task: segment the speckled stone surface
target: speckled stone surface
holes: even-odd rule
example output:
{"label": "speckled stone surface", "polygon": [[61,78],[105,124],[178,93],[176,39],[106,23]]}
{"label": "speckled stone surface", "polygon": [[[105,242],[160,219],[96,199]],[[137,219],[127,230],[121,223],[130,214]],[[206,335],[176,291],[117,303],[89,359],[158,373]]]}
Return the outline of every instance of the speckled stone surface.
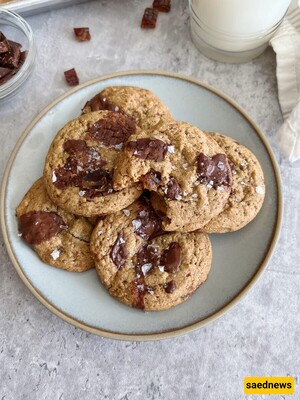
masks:
{"label": "speckled stone surface", "polygon": [[[214,86],[233,98],[244,108],[265,133],[275,153],[281,170],[285,203],[284,219],[279,243],[266,271],[254,288],[237,306],[217,321],[195,332],[170,340],[142,343],[113,341],[88,334],[65,323],[42,306],[23,284],[14,269],[5,250],[2,233],[0,239],[0,400],[57,400],[102,399],[125,400],[144,399],[238,400],[246,397],[243,393],[243,377],[250,375],[293,375],[296,379],[295,395],[273,395],[273,399],[300,399],[300,272],[299,268],[300,222],[300,169],[289,164],[277,149],[275,135],[282,121],[277,95],[275,55],[270,48],[258,58],[246,64],[238,65],[221,64],[207,59],[199,53],[190,40],[188,25],[188,5],[186,0],[173,0],[171,14],[159,14],[157,28],[153,31],[142,31],[139,27],[144,8],[152,1],[140,0],[99,0],[27,18],[37,38],[38,56],[36,68],[26,88],[14,99],[0,106],[0,127],[1,147],[0,168],[1,180],[10,154],[17,140],[31,120],[50,102],[69,89],[64,82],[63,71],[75,67],[82,83],[104,74],[120,71],[146,69],[171,71],[191,76]],[[88,43],[74,43],[72,27],[89,25],[93,39]],[[247,396],[247,399],[265,399],[270,397],[266,396]]]}

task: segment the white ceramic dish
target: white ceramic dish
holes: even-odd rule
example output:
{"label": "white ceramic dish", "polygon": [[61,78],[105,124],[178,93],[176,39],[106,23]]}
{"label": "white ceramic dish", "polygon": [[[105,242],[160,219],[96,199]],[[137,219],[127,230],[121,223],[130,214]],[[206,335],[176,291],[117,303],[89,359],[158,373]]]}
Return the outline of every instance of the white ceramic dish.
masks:
{"label": "white ceramic dish", "polygon": [[[80,86],[56,100],[37,116],[24,133],[18,142],[11,156],[5,173],[1,195],[1,220],[4,237],[10,257],[19,275],[30,290],[48,309],[68,322],[89,332],[110,338],[128,340],[154,340],[176,336],[196,329],[220,316],[238,301],[254,283],[267,265],[277,240],[280,227],[282,211],[282,199],[278,169],[270,148],[263,135],[240,107],[216,90],[192,79],[176,75],[152,72],[126,72],[103,77]],[[15,209],[30,185],[42,175],[44,159],[50,144],[56,133],[65,123],[79,114],[86,101],[105,87],[111,85],[134,85],[149,89],[158,95],[178,120],[188,121],[206,130],[218,131],[229,135],[245,145],[255,153],[261,164],[265,175],[267,188],[265,201],[261,211],[255,220],[239,232],[222,235],[211,235],[213,250],[213,265],[207,281],[186,302],[167,311],[145,313],[139,310],[129,308],[112,298],[101,285],[94,270],[79,274],[68,272],[43,264],[36,255],[18,236],[18,225],[15,216]]]}

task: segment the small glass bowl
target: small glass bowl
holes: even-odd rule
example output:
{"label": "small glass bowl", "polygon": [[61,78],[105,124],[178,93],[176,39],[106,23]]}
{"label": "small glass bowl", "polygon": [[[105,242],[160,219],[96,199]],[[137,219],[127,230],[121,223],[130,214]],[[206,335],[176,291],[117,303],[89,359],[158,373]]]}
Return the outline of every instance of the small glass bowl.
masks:
{"label": "small glass bowl", "polygon": [[24,63],[16,74],[4,84],[0,85],[0,102],[6,101],[16,94],[23,85],[31,73],[34,67],[36,56],[36,46],[32,30],[26,21],[19,15],[12,11],[10,11],[0,7],[0,29],[8,39],[18,42],[22,45],[21,51],[27,50],[28,53]]}

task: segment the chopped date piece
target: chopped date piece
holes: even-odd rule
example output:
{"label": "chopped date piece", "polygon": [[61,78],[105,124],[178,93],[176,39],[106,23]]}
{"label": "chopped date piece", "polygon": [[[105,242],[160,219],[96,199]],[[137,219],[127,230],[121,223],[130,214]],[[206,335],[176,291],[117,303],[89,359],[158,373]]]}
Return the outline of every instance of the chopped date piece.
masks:
{"label": "chopped date piece", "polygon": [[69,86],[75,86],[79,84],[79,79],[77,75],[76,71],[73,67],[72,69],[65,71],[64,73],[66,81],[67,82]]}
{"label": "chopped date piece", "polygon": [[169,12],[171,8],[171,0],[154,0],[153,3],[153,9],[162,12]]}
{"label": "chopped date piece", "polygon": [[156,23],[158,15],[158,11],[151,8],[146,8],[141,22],[141,28],[148,29],[153,29],[156,27]]}
{"label": "chopped date piece", "polygon": [[80,28],[74,28],[74,32],[77,40],[80,41],[89,41],[91,38],[90,32],[88,27],[82,27]]}

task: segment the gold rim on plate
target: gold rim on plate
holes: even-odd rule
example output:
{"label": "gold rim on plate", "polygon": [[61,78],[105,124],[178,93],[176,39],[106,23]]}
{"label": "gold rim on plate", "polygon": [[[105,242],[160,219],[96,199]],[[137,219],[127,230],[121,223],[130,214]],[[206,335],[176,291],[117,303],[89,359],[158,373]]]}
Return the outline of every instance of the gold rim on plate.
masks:
{"label": "gold rim on plate", "polygon": [[[250,290],[257,281],[266,267],[274,251],[279,235],[282,219],[283,201],[279,169],[271,148],[263,134],[257,126],[240,106],[231,99],[216,89],[195,79],[187,77],[182,75],[156,71],[127,71],[106,75],[82,84],[62,95],[51,103],[35,117],[18,140],[13,150],[6,167],[2,184],[0,202],[1,214],[1,225],[5,244],[10,258],[19,276],[35,297],[47,308],[53,313],[65,321],[76,327],[93,334],[112,339],[132,341],[145,341],[166,339],[182,335],[193,331],[215,320],[237,304],[240,299]],[[185,326],[181,328],[177,328],[154,333],[145,333],[131,334],[114,332],[95,327],[78,320],[64,312],[55,306],[48,300],[42,294],[27,277],[13,252],[11,243],[8,235],[5,214],[7,184],[11,169],[16,156],[24,140],[32,129],[45,114],[53,107],[64,99],[83,88],[105,80],[134,75],[152,75],[178,79],[194,84],[211,92],[227,102],[241,114],[253,128],[260,139],[267,152],[272,164],[277,186],[277,202],[278,206],[276,220],[273,230],[272,237],[263,257],[254,274],[242,288],[237,295],[220,308],[204,318],[194,323]]]}

